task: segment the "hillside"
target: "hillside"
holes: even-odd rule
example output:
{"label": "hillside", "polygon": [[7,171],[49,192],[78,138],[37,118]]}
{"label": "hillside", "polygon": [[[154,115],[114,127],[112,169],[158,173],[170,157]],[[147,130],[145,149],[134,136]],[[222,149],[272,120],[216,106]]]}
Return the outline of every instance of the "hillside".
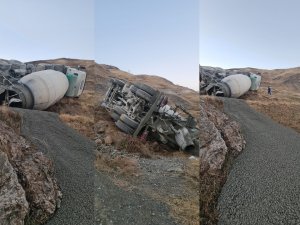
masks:
{"label": "hillside", "polygon": [[[258,111],[263,113],[267,115],[277,122],[281,124],[292,128],[299,132],[300,132],[300,70],[298,66],[297,68],[285,69],[268,70],[250,69],[245,69],[247,70],[256,72],[260,72],[262,76],[262,82],[261,87],[256,93],[252,93],[248,94],[243,97],[247,103]],[[273,94],[271,96],[267,95],[267,88],[270,84],[273,90]]]}
{"label": "hillside", "polygon": [[[300,107],[300,67],[286,69],[264,70],[266,69],[249,68],[236,68],[228,69],[228,71],[235,71],[248,72],[259,73],[262,77],[262,81],[260,89],[256,92],[249,92],[240,98],[245,99],[247,103],[258,111],[263,113],[267,115],[277,122],[281,124],[292,128],[299,132],[300,132],[300,113],[299,115]],[[272,94],[271,96],[267,94],[267,90],[268,86],[272,86]]]}
{"label": "hillside", "polygon": [[[85,90],[80,98],[64,98],[48,110],[60,113],[60,118],[70,126],[74,128],[97,143],[95,166],[98,172],[95,181],[96,185],[102,187],[102,191],[96,191],[95,209],[97,213],[96,220],[103,224],[112,221],[119,225],[119,218],[124,218],[121,224],[139,224],[143,223],[157,224],[156,217],[160,220],[158,224],[187,224],[194,225],[199,224],[199,204],[198,200],[199,192],[199,159],[178,151],[168,149],[168,147],[155,142],[142,143],[139,139],[135,139],[118,130],[108,113],[100,104],[104,97],[109,85],[109,79],[113,77],[133,82],[142,82],[162,91],[169,96],[169,104],[181,104],[199,120],[199,94],[194,90],[176,85],[161,77],[150,75],[134,75],[121,70],[114,66],[101,64],[97,64],[93,61],[73,59],[38,60],[33,63],[45,63],[62,64],[72,66],[86,66],[87,80]],[[113,183],[107,187],[103,187],[103,175],[108,175],[107,183]],[[118,203],[111,201],[119,194]],[[144,217],[150,214],[156,216]],[[127,218],[130,214],[135,216]],[[136,204],[139,208],[135,209]]]}

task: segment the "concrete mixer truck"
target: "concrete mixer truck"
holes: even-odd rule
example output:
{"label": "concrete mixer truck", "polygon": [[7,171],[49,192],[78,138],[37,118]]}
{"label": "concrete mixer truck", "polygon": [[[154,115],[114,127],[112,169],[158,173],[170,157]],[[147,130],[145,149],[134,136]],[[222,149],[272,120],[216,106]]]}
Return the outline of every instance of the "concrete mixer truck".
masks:
{"label": "concrete mixer truck", "polygon": [[72,97],[79,97],[82,93],[84,88],[86,77],[86,72],[80,68],[72,68],[64,65],[46,64],[39,64],[36,66],[32,64],[26,64],[16,61],[0,60],[0,105],[7,105],[11,107],[16,107],[29,109],[44,110],[57,102],[65,96]]}
{"label": "concrete mixer truck", "polygon": [[261,76],[257,74],[250,72],[246,72],[231,70],[224,70],[220,68],[208,67],[200,67],[200,94],[204,94],[225,97],[238,98],[245,94],[249,91],[255,91],[259,89],[261,81]]}
{"label": "concrete mixer truck", "polygon": [[173,149],[179,149],[194,155],[199,155],[199,128],[196,119],[181,105],[170,106],[168,103],[168,97],[163,93],[143,83],[131,83],[127,81],[114,78],[112,78],[109,83],[109,87],[102,103],[101,104],[107,111],[115,122],[115,125],[122,131],[135,137],[138,137],[144,140],[149,139],[149,140],[154,139],[164,144],[168,145]]}

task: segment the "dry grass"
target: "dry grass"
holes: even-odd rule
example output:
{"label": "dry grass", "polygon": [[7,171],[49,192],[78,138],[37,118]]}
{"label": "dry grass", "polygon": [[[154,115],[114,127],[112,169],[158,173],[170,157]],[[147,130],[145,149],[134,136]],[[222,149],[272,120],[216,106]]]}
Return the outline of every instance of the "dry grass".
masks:
{"label": "dry grass", "polygon": [[125,138],[121,138],[119,142],[117,143],[116,148],[120,150],[125,150],[126,152],[133,153],[137,153],[143,157],[148,158],[152,158],[153,156],[153,152],[151,152],[148,144],[146,143],[144,143],[139,139],[135,137],[128,135],[127,134]]}
{"label": "dry grass", "polygon": [[94,112],[96,103],[95,95],[94,97],[94,92],[86,90],[79,98],[71,98],[65,97],[59,102],[53,106],[49,108],[49,111],[55,112],[59,114],[61,120],[66,123],[71,127],[79,132],[86,137],[93,138],[94,136],[93,126],[94,122]]}
{"label": "dry grass", "polygon": [[116,174],[127,176],[125,177],[132,176],[138,176],[140,171],[138,164],[138,161],[135,159],[123,156],[119,156],[113,157],[107,154],[103,153],[102,154],[98,154],[95,161],[95,166],[99,171],[103,171],[111,173],[118,173]]}
{"label": "dry grass", "polygon": [[74,129],[88,137],[90,137],[90,138],[94,136],[94,133],[92,129],[90,128],[93,126],[94,122],[93,118],[88,117],[79,115],[75,115],[75,116],[68,114],[60,114],[59,116],[61,120]]}
{"label": "dry grass", "polygon": [[252,107],[258,111],[267,115],[272,119],[277,122],[283,125],[291,128],[299,132],[300,134],[300,104],[295,103],[291,102],[274,102],[270,101],[266,102],[261,101],[247,101],[248,104]]}
{"label": "dry grass", "polygon": [[174,218],[175,218],[182,223],[180,224],[191,225],[199,225],[199,203],[197,198],[190,199],[192,198],[187,199],[184,197],[177,197],[175,198],[169,198],[167,201],[171,209],[171,213]]}
{"label": "dry grass", "polygon": [[[173,216],[174,217],[183,224],[192,225],[199,225],[199,218],[200,214],[199,207],[199,199],[197,198],[191,198],[191,196],[187,197],[188,196],[182,196],[180,197],[172,198],[172,197],[167,200],[168,203],[171,209],[171,212]],[[187,181],[187,185],[192,189],[195,190],[199,190],[199,180],[200,182],[199,175],[199,168],[200,170],[199,160],[190,160],[186,163],[184,171],[185,177]]]}
{"label": "dry grass", "polygon": [[261,91],[260,89],[257,93],[252,93],[245,97],[247,103],[256,110],[268,116],[275,121],[283,125],[291,128],[299,132],[300,132],[300,94],[282,89],[278,88],[274,91],[272,96],[268,96],[264,91],[263,87]]}
{"label": "dry grass", "polygon": [[21,117],[18,113],[13,111],[9,108],[5,106],[1,106],[0,109],[0,120],[4,121],[8,126],[13,128],[18,134],[20,133],[20,129]]}

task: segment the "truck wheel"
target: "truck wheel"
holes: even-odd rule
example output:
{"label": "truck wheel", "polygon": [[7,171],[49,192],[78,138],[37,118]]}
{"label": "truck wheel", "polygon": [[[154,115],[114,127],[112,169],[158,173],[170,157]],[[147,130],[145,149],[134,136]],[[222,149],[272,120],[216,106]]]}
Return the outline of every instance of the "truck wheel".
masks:
{"label": "truck wheel", "polygon": [[113,110],[114,110],[115,113],[120,114],[118,115],[126,114],[126,111],[122,108],[119,106],[115,106]]}
{"label": "truck wheel", "polygon": [[126,124],[120,120],[116,121],[118,122],[115,122],[116,125],[119,129],[128,134],[133,134],[134,132],[134,130]]}
{"label": "truck wheel", "polygon": [[137,96],[149,102],[151,102],[152,96],[146,92],[140,89],[137,89],[136,94]]}
{"label": "truck wheel", "polygon": [[131,85],[129,89],[130,89],[131,92],[135,94],[138,89],[136,86],[132,85]]}
{"label": "truck wheel", "polygon": [[120,116],[120,120],[132,128],[135,129],[138,127],[139,123],[135,121],[129,117],[125,114],[123,114]]}
{"label": "truck wheel", "polygon": [[[110,115],[114,121],[115,121],[119,120],[120,116],[120,115],[114,112],[113,112],[111,113],[110,114]],[[124,115],[124,114],[123,113],[123,115]]]}
{"label": "truck wheel", "polygon": [[125,83],[121,80],[117,79],[111,79],[111,82],[121,87],[124,87]]}
{"label": "truck wheel", "polygon": [[136,87],[146,92],[152,96],[156,95],[157,91],[151,87],[145,84],[141,83],[139,83],[135,84]]}

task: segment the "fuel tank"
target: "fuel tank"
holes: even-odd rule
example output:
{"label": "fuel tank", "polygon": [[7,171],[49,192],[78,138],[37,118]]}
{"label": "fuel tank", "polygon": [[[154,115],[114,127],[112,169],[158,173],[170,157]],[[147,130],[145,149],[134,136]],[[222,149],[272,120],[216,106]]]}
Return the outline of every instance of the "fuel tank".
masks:
{"label": "fuel tank", "polygon": [[68,79],[62,72],[51,70],[45,70],[32,73],[22,78],[15,84],[10,87],[10,95],[15,97],[11,98],[9,104],[11,106],[25,108],[29,109],[44,110],[54,104],[58,101],[63,98],[68,89],[69,85]]}

